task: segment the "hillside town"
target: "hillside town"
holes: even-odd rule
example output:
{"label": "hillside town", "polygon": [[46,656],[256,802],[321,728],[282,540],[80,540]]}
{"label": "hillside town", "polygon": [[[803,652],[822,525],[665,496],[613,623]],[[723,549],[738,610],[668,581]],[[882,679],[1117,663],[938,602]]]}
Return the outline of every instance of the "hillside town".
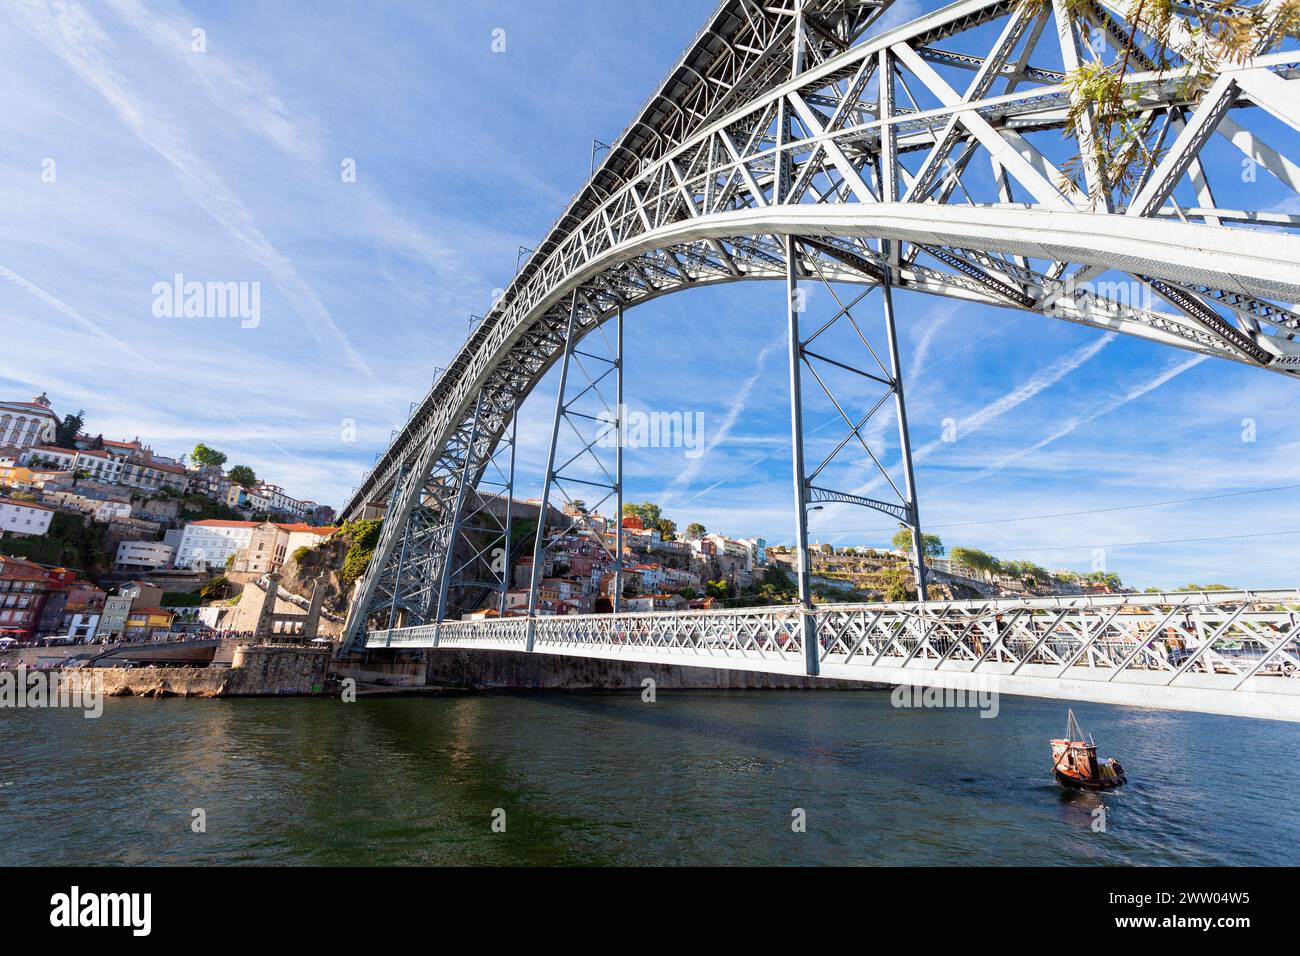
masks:
{"label": "hillside town", "polygon": [[[43,393],[29,401],[0,401],[0,646],[170,640],[234,633],[259,637],[335,635],[346,615],[349,592],[364,571],[379,535],[379,519],[361,520],[336,528],[331,507],[296,498],[243,465],[226,466],[226,455],[201,443],[185,456],[162,455],[140,438],[114,439],[88,433],[81,412],[59,416]],[[562,615],[714,609],[795,603],[794,555],[788,546],[770,546],[763,538],[730,536],[691,522],[683,531],[652,502],[626,503],[617,522],[574,501],[564,509],[546,508],[547,540],[538,582],[536,614]],[[931,599],[1098,593],[1124,590],[1117,576],[1103,572],[1049,571],[1026,561],[1002,561],[980,550],[957,547],[948,554],[938,536],[924,536]],[[915,598],[910,533],[902,529],[887,548],[810,546],[813,601],[895,601]],[[531,541],[542,509],[539,500],[509,502],[516,523],[503,594],[481,596],[473,608],[455,611],[470,620],[528,614],[533,576]],[[305,611],[300,622],[287,624],[289,616]]]}
{"label": "hillside town", "polygon": [[277,573],[294,551],[315,546],[332,533],[333,509],[292,496],[283,487],[261,479],[246,464],[225,468],[226,455],[199,443],[189,455],[172,456],[155,451],[146,440],[109,438],[86,431],[83,411],[59,416],[44,392],[28,401],[0,401],[0,644],[26,644],[42,641],[81,643],[170,638],[220,626],[223,608],[203,606],[228,595],[231,575],[259,576]]}

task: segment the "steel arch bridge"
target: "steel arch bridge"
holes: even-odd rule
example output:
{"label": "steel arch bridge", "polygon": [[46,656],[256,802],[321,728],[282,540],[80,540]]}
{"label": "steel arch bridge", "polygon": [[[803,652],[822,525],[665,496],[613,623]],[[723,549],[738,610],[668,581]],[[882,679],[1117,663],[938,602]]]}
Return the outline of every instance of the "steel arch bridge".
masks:
{"label": "steel arch bridge", "polygon": [[[343,518],[386,514],[371,564],[354,593],[343,648],[520,645],[658,661],[665,626],[710,665],[741,653],[749,668],[838,674],[871,646],[871,680],[933,683],[950,673],[1000,672],[1008,692],[1085,698],[1300,719],[1300,698],[1280,675],[1299,665],[1294,592],[1128,600],[1094,620],[1095,604],[812,606],[806,554],[808,510],[826,502],[863,506],[893,516],[921,538],[892,300],[896,288],[1011,308],[1137,337],[1293,377],[1300,376],[1300,219],[1295,202],[1235,209],[1215,197],[1252,193],[1224,187],[1258,170],[1292,198],[1300,187],[1300,51],[1278,0],[1240,6],[1173,0],[1169,21],[1153,27],[1139,0],[963,0],[899,26],[885,26],[892,0],[724,0],[466,342],[344,507]],[[577,509],[548,537],[547,504],[579,487],[621,508],[624,431],[622,332],[626,308],[679,290],[747,279],[783,280],[787,287],[799,606],[725,617],[608,615],[601,620],[540,616],[537,582],[545,554],[557,538],[593,532],[591,512]],[[516,544],[511,515],[516,410],[544,375],[558,364],[560,378],[533,558],[527,617],[483,623],[451,621],[452,612],[505,599]],[[1105,123],[1069,77],[1098,58],[1116,73],[1132,143],[1125,172],[1116,176],[1098,149]],[[804,374],[828,396],[846,426],[844,438],[820,464],[805,461]],[[1202,18],[1211,13],[1260,25],[1256,48],[1204,75]],[[831,461],[846,448],[865,453],[879,474],[873,484],[839,488]],[[613,392],[615,449],[604,457],[581,401]],[[825,370],[851,371],[883,392],[863,410],[836,398]],[[892,412],[899,430],[899,459],[888,468],[867,440],[866,422]],[[1187,614],[1174,654],[1155,655],[1150,623]],[[883,333],[866,335],[863,296],[879,288]],[[836,326],[865,347],[855,355],[824,345]],[[805,292],[825,287],[832,305],[815,316]],[[580,438],[572,458],[557,452],[563,427]],[[845,627],[861,631],[858,649],[843,644]],[[912,555],[924,595],[925,562]]]}

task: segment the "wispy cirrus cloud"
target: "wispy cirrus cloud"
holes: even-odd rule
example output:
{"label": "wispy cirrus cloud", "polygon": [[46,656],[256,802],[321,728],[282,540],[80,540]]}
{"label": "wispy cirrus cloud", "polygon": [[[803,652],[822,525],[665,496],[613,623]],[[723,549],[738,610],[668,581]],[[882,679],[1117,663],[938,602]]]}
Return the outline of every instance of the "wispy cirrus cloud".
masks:
{"label": "wispy cirrus cloud", "polygon": [[311,332],[323,344],[339,349],[352,367],[373,379],[371,368],[333,318],[313,287],[300,276],[293,263],[263,234],[250,210],[209,163],[191,149],[185,132],[131,86],[113,64],[119,60],[111,38],[98,21],[79,4],[53,5],[32,0],[23,0],[14,9],[25,27],[104,98],[121,122],[170,165],[187,195],[270,273]]}

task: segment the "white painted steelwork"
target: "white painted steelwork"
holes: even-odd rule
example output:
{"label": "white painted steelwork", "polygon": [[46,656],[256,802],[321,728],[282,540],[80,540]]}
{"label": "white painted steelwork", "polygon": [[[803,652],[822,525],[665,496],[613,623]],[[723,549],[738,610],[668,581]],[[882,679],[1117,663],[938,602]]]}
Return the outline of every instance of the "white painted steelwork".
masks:
{"label": "white painted steelwork", "polygon": [[[891,604],[820,605],[814,609],[821,677],[858,681],[905,684],[1300,721],[1300,590],[1151,593],[1147,594]],[[620,660],[791,674],[805,673],[798,605],[733,610],[535,618],[535,652]],[[438,647],[477,650],[525,650],[529,620],[523,617],[442,623]],[[367,649],[416,649],[434,646],[436,625],[370,632]]]}
{"label": "white painted steelwork", "polygon": [[[444,557],[455,545],[461,482],[477,484],[516,408],[567,347],[623,309],[675,291],[713,283],[806,276],[916,291],[1012,308],[1131,335],[1294,377],[1300,374],[1300,273],[1300,217],[1281,209],[1219,206],[1214,185],[1240,178],[1244,159],[1293,194],[1299,194],[1300,52],[1289,38],[1274,51],[1230,63],[1208,83],[1186,83],[1199,0],[1174,0],[1169,40],[1173,65],[1163,71],[1135,52],[1121,84],[1150,142],[1129,182],[1107,183],[1090,157],[1090,117],[1072,134],[1065,122],[1075,94],[1065,80],[1065,66],[1079,62],[1083,35],[1125,36],[1130,0],[1037,4],[1020,0],[964,0],[887,31],[871,29],[890,3],[837,0],[726,0],[534,253],[346,505],[345,518],[388,504],[384,532],[353,604],[345,641],[355,649],[375,622],[424,623],[445,603]],[[1078,156],[1086,181],[1077,185],[1061,169],[1067,157]],[[1150,292],[1150,303],[1119,293],[1120,284]],[[1030,660],[1004,679],[1018,682],[1040,663]],[[958,648],[942,669],[957,672]],[[842,665],[827,656],[822,674]]]}

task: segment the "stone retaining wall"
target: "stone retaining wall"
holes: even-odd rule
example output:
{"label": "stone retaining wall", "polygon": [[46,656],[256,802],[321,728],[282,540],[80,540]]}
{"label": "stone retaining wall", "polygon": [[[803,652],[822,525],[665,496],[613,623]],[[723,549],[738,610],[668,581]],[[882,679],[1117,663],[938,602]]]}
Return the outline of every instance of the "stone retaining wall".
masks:
{"label": "stone retaining wall", "polygon": [[427,685],[495,689],[621,689],[640,688],[645,677],[653,679],[658,689],[846,689],[861,690],[884,686],[858,682],[706,667],[643,663],[515,651],[469,651],[453,648],[424,650],[427,661]]}
{"label": "stone retaining wall", "polygon": [[195,697],[270,696],[318,694],[323,691],[331,653],[329,649],[282,646],[257,646],[241,645],[235,648],[231,667],[185,668],[138,667],[134,668],[87,668],[62,671],[63,677],[73,687],[86,687],[88,681],[101,680],[103,693],[108,696]]}

